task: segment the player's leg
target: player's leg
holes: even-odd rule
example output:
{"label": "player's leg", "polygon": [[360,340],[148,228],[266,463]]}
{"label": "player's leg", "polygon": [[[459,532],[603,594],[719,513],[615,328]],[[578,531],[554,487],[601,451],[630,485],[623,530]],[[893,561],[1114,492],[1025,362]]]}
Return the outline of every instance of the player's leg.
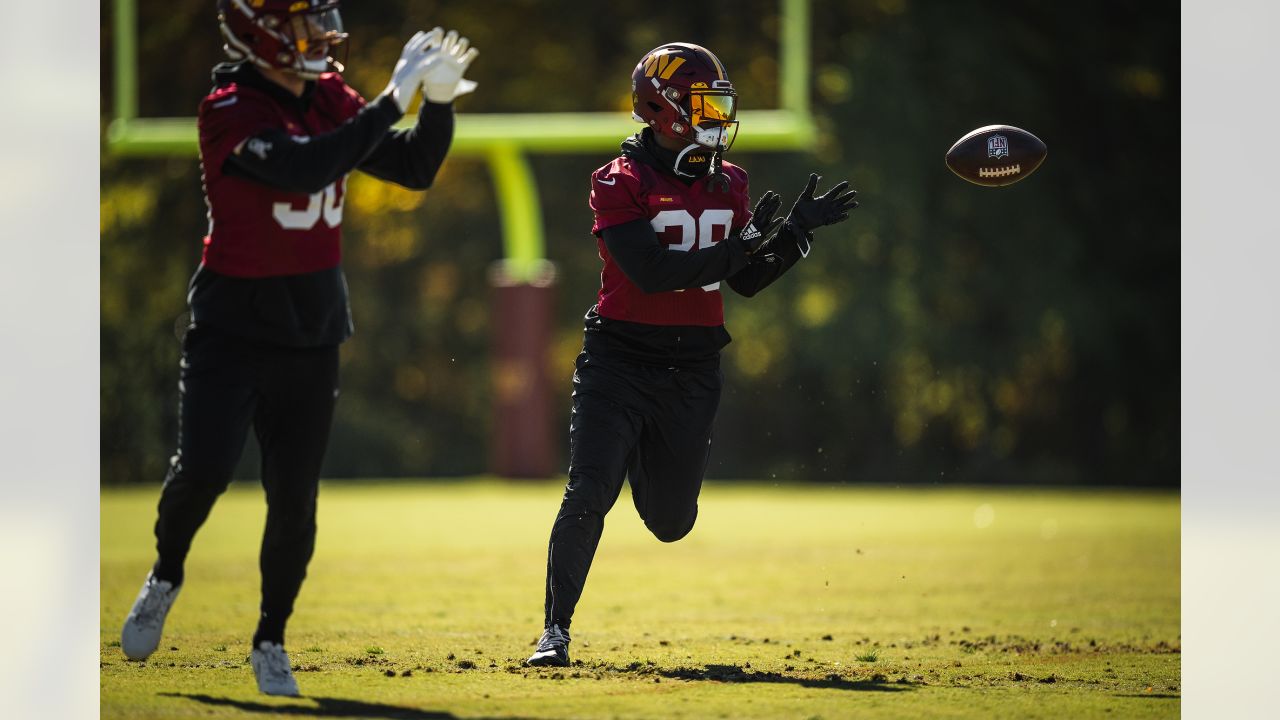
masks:
{"label": "player's leg", "polygon": [[570,426],[570,456],[569,479],[552,531],[548,547],[544,634],[529,664],[567,665],[568,630],[602,533],[604,518],[618,497],[628,461],[641,425],[640,415],[633,408],[638,399],[636,388],[618,371],[582,353],[573,379],[574,387]]}
{"label": "player's leg", "polygon": [[206,520],[217,498],[226,488],[243,449],[256,398],[252,368],[243,341],[211,328],[196,328],[187,333],[183,343],[179,389],[179,442],[163,485],[155,527],[157,558],[122,628],[121,650],[132,659],[144,659],[152,653],[160,640],[164,622],[184,580],[184,564],[196,532]]}
{"label": "player's leg", "polygon": [[593,394],[575,394],[570,429],[570,461],[569,478],[551,534],[548,548],[547,589],[544,606],[546,623],[568,628],[602,534],[604,517],[613,506],[621,489],[627,461],[639,424],[638,418],[605,396]]}
{"label": "player's leg", "polygon": [[254,636],[251,658],[260,690],[271,695],[296,695],[298,691],[283,647],[285,627],[304,579],[315,544],[318,481],[327,444],[338,390],[338,348],[334,347],[274,351],[262,399],[253,422],[262,452],[262,477],[268,508],[260,558],[262,581],[261,615]]}
{"label": "player's leg", "polygon": [[709,457],[712,427],[721,394],[722,376],[720,370],[669,370],[661,383],[656,383],[650,412],[646,415],[644,427],[629,473],[633,501],[647,528],[662,542],[674,542],[686,536],[692,529],[697,517],[697,502]]}

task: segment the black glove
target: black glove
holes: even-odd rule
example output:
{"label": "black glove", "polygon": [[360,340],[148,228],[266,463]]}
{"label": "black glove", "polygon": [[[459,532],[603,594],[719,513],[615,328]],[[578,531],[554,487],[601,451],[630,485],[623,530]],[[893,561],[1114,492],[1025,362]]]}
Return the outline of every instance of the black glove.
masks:
{"label": "black glove", "polygon": [[826,193],[815,198],[813,194],[820,178],[817,174],[811,174],[808,183],[793,205],[787,219],[802,231],[808,233],[819,227],[838,223],[848,218],[850,212],[859,205],[854,199],[858,195],[856,191],[843,192],[848,186],[848,181],[840,182]]}
{"label": "black glove", "polygon": [[784,219],[774,217],[781,205],[781,198],[778,194],[767,190],[759,199],[753,211],[751,222],[740,232],[740,237],[746,247],[747,253],[752,254],[771,237]]}

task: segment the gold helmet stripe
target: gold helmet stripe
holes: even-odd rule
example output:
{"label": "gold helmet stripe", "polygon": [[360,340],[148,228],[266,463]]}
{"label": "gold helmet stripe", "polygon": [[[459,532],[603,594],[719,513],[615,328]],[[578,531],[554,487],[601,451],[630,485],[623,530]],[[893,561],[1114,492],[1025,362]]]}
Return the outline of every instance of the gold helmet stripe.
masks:
{"label": "gold helmet stripe", "polygon": [[712,61],[718,76],[717,80],[727,80],[727,75],[723,65],[715,55],[714,53],[704,47],[696,45],[690,45],[705,53]]}
{"label": "gold helmet stripe", "polygon": [[[665,80],[669,79],[680,66],[685,62],[685,58],[665,53],[659,53],[655,52],[644,59],[643,63],[645,76],[652,78],[656,75],[660,78]],[[715,55],[705,48],[695,45],[686,45],[686,47],[694,47],[704,52],[711,60],[719,80],[727,80],[727,75],[723,65]]]}
{"label": "gold helmet stripe", "polygon": [[708,56],[712,59],[716,67],[719,80],[726,80],[726,73],[723,66],[716,56],[709,51],[706,51]]}
{"label": "gold helmet stripe", "polygon": [[670,79],[673,73],[685,62],[684,58],[667,54],[652,54],[644,61],[645,77],[654,77],[655,75],[664,80]]}
{"label": "gold helmet stripe", "polygon": [[672,75],[685,61],[684,57],[674,56],[667,56],[663,59],[666,60],[666,65],[659,74],[659,77],[664,80],[670,79]]}

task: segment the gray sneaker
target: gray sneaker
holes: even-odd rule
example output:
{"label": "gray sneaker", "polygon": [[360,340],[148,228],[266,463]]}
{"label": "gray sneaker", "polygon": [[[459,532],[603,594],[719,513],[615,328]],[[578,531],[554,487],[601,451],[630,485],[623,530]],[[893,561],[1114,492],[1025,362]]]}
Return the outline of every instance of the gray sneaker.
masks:
{"label": "gray sneaker", "polygon": [[122,628],[121,639],[121,649],[130,660],[144,660],[152,654],[159,645],[165,620],[181,588],[167,581],[156,579],[152,573],[149,573]]}
{"label": "gray sneaker", "polygon": [[300,692],[296,681],[292,673],[290,661],[282,645],[263,640],[252,652],[250,658],[259,689],[264,694],[278,696],[299,696]]}
{"label": "gray sneaker", "polygon": [[569,666],[570,662],[568,651],[568,647],[571,640],[568,631],[553,623],[544,632],[533,655],[526,661],[528,666],[557,666],[562,667]]}

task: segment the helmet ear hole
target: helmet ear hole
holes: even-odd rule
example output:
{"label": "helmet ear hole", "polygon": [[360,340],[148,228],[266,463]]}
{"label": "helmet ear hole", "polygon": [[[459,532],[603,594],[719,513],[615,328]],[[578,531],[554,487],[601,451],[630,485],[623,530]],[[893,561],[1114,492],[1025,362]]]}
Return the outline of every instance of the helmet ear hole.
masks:
{"label": "helmet ear hole", "polygon": [[663,108],[655,102],[650,101],[647,103],[649,107],[653,112],[658,113],[662,112]]}

